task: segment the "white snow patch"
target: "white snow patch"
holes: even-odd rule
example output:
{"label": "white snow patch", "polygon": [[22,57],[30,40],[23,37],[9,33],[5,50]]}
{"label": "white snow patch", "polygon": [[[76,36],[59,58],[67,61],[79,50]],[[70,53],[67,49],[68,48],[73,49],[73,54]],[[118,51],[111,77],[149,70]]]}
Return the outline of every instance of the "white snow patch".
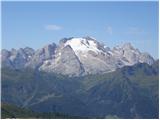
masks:
{"label": "white snow patch", "polygon": [[87,58],[87,55],[85,54],[81,55],[86,58]]}
{"label": "white snow patch", "polygon": [[108,51],[109,54],[113,55],[113,52],[112,51]]}
{"label": "white snow patch", "polygon": [[61,52],[59,52],[58,55],[61,56]]}
{"label": "white snow patch", "polygon": [[50,63],[49,60],[44,61],[45,64],[49,64]]}
{"label": "white snow patch", "polygon": [[76,53],[80,52],[78,51],[85,52],[86,52],[90,50],[93,51],[98,54],[99,52],[103,52],[97,48],[97,44],[92,40],[87,40],[83,38],[74,38],[70,40],[68,40],[65,44],[65,46],[70,45],[71,47],[75,52]]}

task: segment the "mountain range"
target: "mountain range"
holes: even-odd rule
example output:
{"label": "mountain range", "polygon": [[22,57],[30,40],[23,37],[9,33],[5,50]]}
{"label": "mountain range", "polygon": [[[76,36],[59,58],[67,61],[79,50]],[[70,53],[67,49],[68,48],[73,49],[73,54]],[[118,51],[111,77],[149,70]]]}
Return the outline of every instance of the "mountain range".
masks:
{"label": "mountain range", "polygon": [[21,48],[17,50],[15,49],[11,49],[11,51],[10,51],[3,49],[1,52],[2,67],[8,67],[13,69],[32,68],[41,71],[54,73],[72,76],[82,76],[90,74],[93,74],[106,73],[114,71],[118,68],[120,68],[124,66],[129,66],[133,65],[137,63],[148,63],[150,66],[154,61],[154,59],[147,53],[142,53],[137,49],[136,49],[129,43],[119,46],[117,46],[112,49],[99,42],[95,39],[87,36],[88,37],[76,38],[65,38],[61,40],[57,46],[55,43],[49,44],[37,50],[28,47],[24,48]]}
{"label": "mountain range", "polygon": [[84,37],[82,38],[65,38],[59,41],[59,45],[54,44],[50,44],[38,50],[34,50],[29,47],[17,50],[13,49],[11,51],[5,50],[1,50],[2,70],[2,95],[1,102],[6,104],[16,105],[20,109],[29,109],[37,113],[61,113],[62,115],[73,116],[78,116],[81,118],[147,118],[159,118],[159,61],[153,59],[148,53],[143,53],[136,49],[129,43],[119,46],[117,46],[112,49],[99,42],[93,38],[89,37]]}

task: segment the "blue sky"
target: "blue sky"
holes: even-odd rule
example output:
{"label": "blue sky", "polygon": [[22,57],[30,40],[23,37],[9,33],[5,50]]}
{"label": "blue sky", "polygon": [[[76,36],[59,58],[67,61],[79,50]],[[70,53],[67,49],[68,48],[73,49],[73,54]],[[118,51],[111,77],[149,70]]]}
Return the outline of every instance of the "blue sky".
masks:
{"label": "blue sky", "polygon": [[22,48],[27,46],[31,47],[35,49],[40,48],[47,44],[55,42],[56,44],[61,38],[68,37],[76,37],[91,36],[102,42],[111,48],[119,44],[122,44],[126,42],[129,42],[133,44],[133,46],[139,49],[143,52],[147,52],[151,54],[155,58],[159,58],[158,55],[158,2],[2,2],[2,48],[10,49],[13,48]]}

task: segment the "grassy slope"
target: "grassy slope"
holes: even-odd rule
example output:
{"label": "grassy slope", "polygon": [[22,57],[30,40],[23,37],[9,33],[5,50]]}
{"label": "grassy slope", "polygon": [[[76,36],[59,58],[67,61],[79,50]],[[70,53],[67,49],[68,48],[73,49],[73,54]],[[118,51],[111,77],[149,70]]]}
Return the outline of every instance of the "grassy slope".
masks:
{"label": "grassy slope", "polygon": [[26,119],[35,118],[33,119],[38,118],[42,118],[40,119],[44,118],[51,119],[49,118],[56,119],[63,119],[61,118],[65,119],[64,118],[68,119],[75,118],[80,118],[78,117],[65,115],[57,113],[37,113],[32,111],[28,109],[18,107],[14,105],[3,103],[2,102],[1,109],[1,117],[2,119],[11,118],[21,118],[25,119],[28,118]]}

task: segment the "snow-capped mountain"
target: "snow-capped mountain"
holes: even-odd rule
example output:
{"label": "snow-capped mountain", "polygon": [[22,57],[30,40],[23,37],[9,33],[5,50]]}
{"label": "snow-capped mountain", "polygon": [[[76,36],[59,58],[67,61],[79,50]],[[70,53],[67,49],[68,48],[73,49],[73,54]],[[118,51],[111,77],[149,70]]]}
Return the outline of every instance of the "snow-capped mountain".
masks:
{"label": "snow-capped mountain", "polygon": [[10,51],[3,49],[1,52],[2,67],[9,67],[15,69],[20,69],[28,67],[31,68],[47,72],[51,72],[72,76],[79,76],[83,75],[90,74],[104,73],[114,71],[118,68],[120,68],[124,66],[129,66],[133,65],[137,63],[147,63],[151,65],[154,61],[154,60],[150,55],[146,53],[142,53],[137,49],[136,49],[129,43],[127,43],[121,46],[117,46],[112,49],[111,49],[100,43],[95,39],[91,37],[84,37],[82,38],[65,38],[61,40],[60,39],[59,45],[56,45],[55,43],[47,45],[40,49],[36,50],[36,51],[31,48],[27,48],[29,47],[23,49],[21,48],[17,50],[13,49]]}

